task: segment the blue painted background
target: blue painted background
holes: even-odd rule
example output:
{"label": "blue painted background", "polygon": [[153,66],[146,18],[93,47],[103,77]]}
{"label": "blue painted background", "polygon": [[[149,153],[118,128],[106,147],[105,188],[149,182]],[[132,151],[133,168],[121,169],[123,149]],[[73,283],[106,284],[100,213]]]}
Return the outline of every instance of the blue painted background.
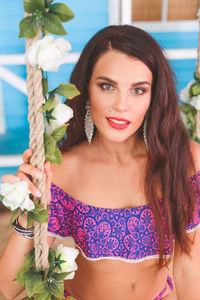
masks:
{"label": "blue painted background", "polygon": [[[2,80],[4,104],[7,132],[5,135],[0,136],[0,154],[21,154],[28,145],[28,129],[27,114],[28,108],[26,96]],[[75,14],[75,19],[63,24],[68,34],[66,37],[70,42],[72,46],[72,52],[81,52],[84,46],[91,37],[100,29],[108,25],[108,0],[95,1],[91,0],[66,0],[65,3],[72,9]],[[24,49],[25,39],[18,39],[18,25],[24,14],[22,0],[0,0],[1,7],[0,14],[0,54],[20,54],[24,53]],[[152,35],[160,44],[164,49],[197,48],[198,36],[198,32],[166,32],[164,33],[152,33]],[[171,65],[177,77],[177,93],[192,79],[196,63],[196,60],[178,60],[176,61],[171,61]],[[53,88],[64,81],[68,81],[72,70],[74,66],[73,64],[62,65],[57,73],[51,72],[49,76],[50,80],[50,88]],[[25,66],[5,66],[7,68],[25,79],[26,77],[26,71]],[[16,168],[0,168],[0,176],[6,173],[15,172]]]}

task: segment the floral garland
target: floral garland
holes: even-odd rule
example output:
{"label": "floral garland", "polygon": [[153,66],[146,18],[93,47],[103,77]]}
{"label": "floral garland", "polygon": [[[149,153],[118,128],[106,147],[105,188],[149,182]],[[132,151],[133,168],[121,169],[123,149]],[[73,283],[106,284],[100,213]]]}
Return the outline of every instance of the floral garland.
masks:
{"label": "floral garland", "polygon": [[[70,43],[66,40],[61,38],[55,39],[51,36],[48,36],[48,32],[55,35],[63,35],[67,34],[62,24],[74,18],[74,14],[66,4],[60,3],[53,3],[55,0],[23,0],[24,9],[27,15],[21,20],[19,26],[20,30],[19,37],[33,39],[41,30],[42,34],[42,38],[34,43],[28,50],[26,54],[26,62],[42,70],[42,82],[44,101],[42,112],[44,116],[44,123],[46,130],[44,134],[45,158],[52,163],[57,164],[61,164],[62,156],[57,144],[65,135],[69,123],[67,123],[73,116],[73,110],[62,102],[60,95],[70,100],[80,93],[73,84],[63,83],[49,92],[47,71],[57,71],[59,67],[64,61],[71,47]],[[15,280],[24,285],[29,296],[23,299],[47,300],[54,299],[64,299],[64,279],[72,279],[77,268],[75,261],[79,251],[76,249],[59,245],[57,251],[51,248],[49,250],[48,260],[49,264],[48,268],[44,270],[35,267],[35,249],[26,255],[23,266],[18,272]],[[4,183],[0,185],[0,196],[3,204],[13,212],[10,222],[11,227],[15,217],[27,214],[27,228],[29,228],[33,221],[41,223],[48,222],[48,211],[38,204],[33,202],[33,197],[28,188],[26,181],[21,181],[16,183]]]}
{"label": "floral garland", "polygon": [[196,132],[197,132],[196,128],[198,125],[197,118],[199,117],[198,114],[200,111],[200,79],[197,74],[197,72],[194,73],[194,79],[196,80],[191,80],[185,88],[181,90],[180,95],[180,99],[182,102],[180,108],[182,119],[188,131],[191,138],[195,141],[199,143],[200,143],[200,136],[198,136]]}
{"label": "floral garland", "polygon": [[197,14],[199,26],[198,56],[196,70],[194,73],[194,80],[190,81],[187,86],[183,89],[181,90],[180,95],[180,99],[182,102],[180,108],[181,116],[187,130],[188,130],[190,138],[199,143],[200,143],[200,8],[199,6],[197,13]]}

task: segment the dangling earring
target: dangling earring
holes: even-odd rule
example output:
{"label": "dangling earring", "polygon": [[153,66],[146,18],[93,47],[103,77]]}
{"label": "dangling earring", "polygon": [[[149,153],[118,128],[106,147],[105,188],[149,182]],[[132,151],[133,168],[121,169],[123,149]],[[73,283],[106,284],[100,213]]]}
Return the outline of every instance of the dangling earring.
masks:
{"label": "dangling earring", "polygon": [[148,145],[146,133],[147,123],[147,116],[144,121],[143,128],[143,135],[144,141],[148,152]]}
{"label": "dangling earring", "polygon": [[90,105],[89,101],[87,101],[86,106],[85,124],[85,132],[88,140],[89,146],[91,143],[91,141],[93,136],[94,128],[94,124],[92,118],[90,109]]}

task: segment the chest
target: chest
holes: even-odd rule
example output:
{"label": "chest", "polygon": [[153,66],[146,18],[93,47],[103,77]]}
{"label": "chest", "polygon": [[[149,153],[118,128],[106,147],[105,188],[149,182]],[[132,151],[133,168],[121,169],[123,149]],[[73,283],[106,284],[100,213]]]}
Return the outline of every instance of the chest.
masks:
{"label": "chest", "polygon": [[82,164],[78,170],[77,170],[74,178],[76,178],[76,183],[74,184],[73,180],[68,188],[65,188],[71,195],[77,199],[79,199],[85,203],[99,207],[110,208],[123,208],[139,206],[147,203],[144,192],[144,166],[141,164],[125,165],[123,166],[98,163],[93,164],[91,163],[89,164]]}

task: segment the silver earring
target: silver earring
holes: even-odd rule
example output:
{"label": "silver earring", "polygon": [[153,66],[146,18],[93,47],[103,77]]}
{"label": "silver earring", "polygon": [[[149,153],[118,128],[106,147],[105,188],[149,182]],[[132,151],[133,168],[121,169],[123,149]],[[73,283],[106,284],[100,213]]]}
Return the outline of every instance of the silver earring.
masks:
{"label": "silver earring", "polygon": [[146,133],[147,123],[147,118],[145,118],[143,126],[143,135],[144,141],[148,152],[148,145]]}
{"label": "silver earring", "polygon": [[85,124],[85,131],[88,141],[88,142],[90,146],[91,142],[93,135],[94,129],[94,125],[91,114],[89,101],[87,101],[86,106]]}

